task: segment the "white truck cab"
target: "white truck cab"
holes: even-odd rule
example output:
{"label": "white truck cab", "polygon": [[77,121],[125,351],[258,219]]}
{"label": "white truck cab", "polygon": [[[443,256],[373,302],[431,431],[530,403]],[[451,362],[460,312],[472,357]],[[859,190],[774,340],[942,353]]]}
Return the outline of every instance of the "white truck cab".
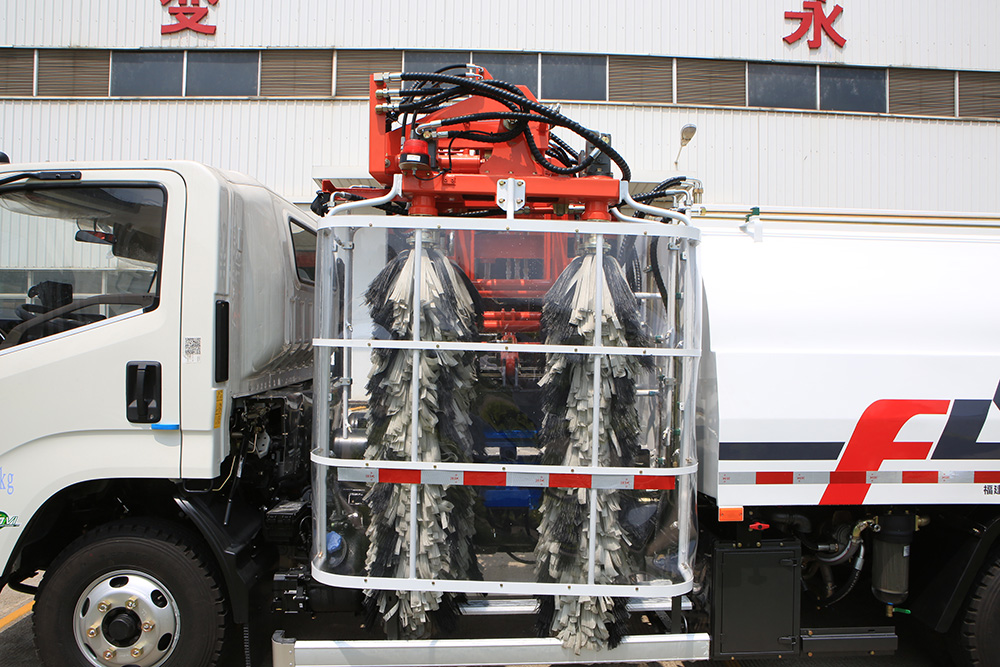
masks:
{"label": "white truck cab", "polygon": [[[198,512],[177,504],[184,488],[193,504],[212,486],[198,481],[218,478],[229,449],[232,400],[310,378],[315,218],[244,176],[188,162],[92,164],[13,164],[0,169],[0,399],[4,436],[0,441],[0,510],[6,517],[0,530],[0,582],[16,584],[37,568],[50,568],[57,553],[73,580],[69,590],[40,598],[36,613],[41,628],[101,587],[146,601],[170,600],[161,607],[145,605],[165,618],[123,616],[87,650],[104,664],[117,664],[103,653],[116,650],[127,664],[154,664],[172,651],[180,629],[170,613],[182,597],[165,582],[128,581],[129,572],[102,573],[100,562],[79,560],[87,552],[98,553],[110,543],[147,545],[155,532],[147,522],[113,523],[102,535],[65,550],[87,527],[125,516],[138,504],[147,508],[141,514],[165,520]],[[219,526],[211,546],[216,558],[239,555],[239,542]],[[172,628],[144,646],[135,642],[145,623]],[[51,657],[72,634],[41,648]],[[105,641],[114,636],[130,651],[140,649],[140,658]],[[92,621],[79,607],[80,623]],[[84,627],[77,638],[89,639]]]}

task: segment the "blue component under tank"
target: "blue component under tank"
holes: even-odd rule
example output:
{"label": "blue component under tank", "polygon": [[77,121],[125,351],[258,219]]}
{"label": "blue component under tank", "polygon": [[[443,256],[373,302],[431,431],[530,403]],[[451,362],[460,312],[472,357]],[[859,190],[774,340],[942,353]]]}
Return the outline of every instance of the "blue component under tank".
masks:
{"label": "blue component under tank", "polygon": [[487,488],[480,491],[485,507],[496,509],[536,509],[540,506],[542,495],[542,489],[536,488],[510,487],[501,487],[499,488]]}

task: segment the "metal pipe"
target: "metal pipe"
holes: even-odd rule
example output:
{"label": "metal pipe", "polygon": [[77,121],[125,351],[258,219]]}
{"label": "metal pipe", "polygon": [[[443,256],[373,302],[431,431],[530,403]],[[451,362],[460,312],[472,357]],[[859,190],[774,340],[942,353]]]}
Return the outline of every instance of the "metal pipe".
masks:
{"label": "metal pipe", "polygon": [[[353,287],[354,257],[354,239],[358,228],[351,227],[348,231],[348,243],[340,245],[345,251],[344,310],[343,333],[345,339],[351,339],[353,335]],[[351,349],[345,346],[342,353],[343,386],[342,391],[342,434],[345,438],[350,435],[351,429],[349,417],[349,405],[351,386],[353,379],[353,353]]]}
{"label": "metal pipe", "polygon": [[[332,228],[319,229],[316,259],[316,284],[315,317],[318,338],[333,334],[335,328],[333,320],[334,289],[336,284],[334,237]],[[331,429],[330,414],[332,347],[314,346],[314,448],[320,456],[330,456],[329,440]],[[325,466],[313,464],[313,502],[314,536],[313,557],[321,562],[325,555],[327,516],[327,483]]]}
{"label": "metal pipe", "polygon": [[[673,211],[636,202],[631,196],[628,191],[629,183],[623,180],[620,184],[620,195],[621,199],[634,209],[659,218],[669,218],[683,223],[687,225],[693,225],[692,221],[687,215]],[[623,218],[627,220],[636,220],[633,218]],[[616,209],[612,208],[613,213]]]}
{"label": "metal pipe", "polygon": [[[332,216],[347,212],[359,208],[372,207],[388,203],[392,201],[402,193],[402,174],[394,174],[392,186],[386,195],[377,198],[346,202],[335,206],[329,209],[329,215]],[[331,221],[325,220],[320,222],[319,229],[336,226]]]}

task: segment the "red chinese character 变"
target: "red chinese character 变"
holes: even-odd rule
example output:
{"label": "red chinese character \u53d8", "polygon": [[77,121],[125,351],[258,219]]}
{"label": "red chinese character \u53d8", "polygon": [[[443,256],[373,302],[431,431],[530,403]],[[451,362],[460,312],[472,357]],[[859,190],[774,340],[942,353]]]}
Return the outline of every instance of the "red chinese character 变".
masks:
{"label": "red chinese character \u53d8", "polygon": [[[161,34],[170,34],[189,29],[199,33],[211,35],[216,33],[216,26],[200,23],[208,15],[208,7],[201,6],[201,0],[176,0],[179,6],[169,8],[169,12],[178,22],[161,26]],[[160,0],[162,7],[169,4],[175,0]],[[216,5],[219,0],[205,0],[210,5]]]}
{"label": "red chinese character \u53d8", "polygon": [[835,5],[829,14],[825,13],[823,5],[827,0],[803,0],[803,12],[797,12],[789,11],[784,13],[785,19],[799,20],[800,24],[795,31],[782,39],[790,44],[799,41],[812,28],[812,36],[807,43],[810,49],[820,48],[823,32],[835,43],[842,48],[847,40],[841,36],[832,25],[844,9],[839,5]]}

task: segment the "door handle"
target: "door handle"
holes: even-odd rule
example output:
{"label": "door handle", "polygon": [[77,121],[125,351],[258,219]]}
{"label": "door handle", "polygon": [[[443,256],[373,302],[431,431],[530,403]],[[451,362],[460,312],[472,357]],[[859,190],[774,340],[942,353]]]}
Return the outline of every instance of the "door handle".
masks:
{"label": "door handle", "polygon": [[136,423],[155,423],[160,421],[161,415],[161,367],[159,362],[141,361],[127,362],[126,371],[126,415],[129,422]]}

